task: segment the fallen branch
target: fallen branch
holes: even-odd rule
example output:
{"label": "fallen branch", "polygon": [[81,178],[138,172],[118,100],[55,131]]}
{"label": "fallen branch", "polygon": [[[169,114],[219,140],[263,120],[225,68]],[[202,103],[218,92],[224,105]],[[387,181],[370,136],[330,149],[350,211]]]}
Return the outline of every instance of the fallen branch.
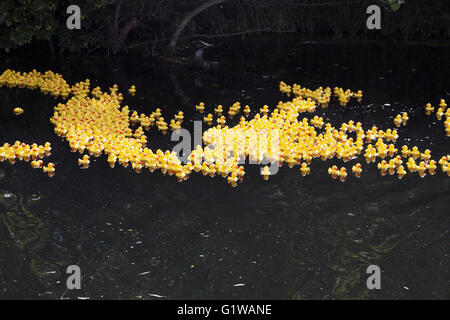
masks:
{"label": "fallen branch", "polygon": [[260,29],[250,30],[238,32],[221,34],[196,34],[189,36],[183,37],[186,38],[194,38],[198,37],[209,38],[216,38],[229,37],[242,35],[254,33],[275,32],[273,33],[293,33],[297,31],[295,30],[283,30],[283,31],[271,29],[272,28],[267,28],[265,29]]}
{"label": "fallen branch", "polygon": [[203,11],[212,6],[228,1],[229,0],[209,0],[190,12],[185,16],[181,22],[173,35],[169,44],[169,53],[173,53],[176,47],[177,42],[182,32],[191,19]]}
{"label": "fallen branch", "polygon": [[[181,37],[179,39],[203,38],[221,38],[230,37],[249,34],[254,33],[263,33],[267,32],[280,33],[294,33],[298,31],[294,30],[281,30],[283,31],[267,28],[265,29],[258,29],[243,31],[229,33],[219,34],[195,34],[187,36]],[[139,46],[157,42],[165,42],[171,39],[165,38],[166,39],[150,40],[141,42],[127,46],[125,49],[131,49]]]}

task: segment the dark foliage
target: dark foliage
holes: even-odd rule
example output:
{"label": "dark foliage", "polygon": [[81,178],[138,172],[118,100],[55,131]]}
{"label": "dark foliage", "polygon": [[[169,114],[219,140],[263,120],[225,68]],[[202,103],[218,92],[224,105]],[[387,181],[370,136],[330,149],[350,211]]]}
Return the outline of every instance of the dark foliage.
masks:
{"label": "dark foliage", "polygon": [[366,9],[374,1],[362,0],[333,1],[327,0],[193,0],[189,1],[167,0],[98,0],[94,1],[82,0],[77,3],[81,9],[81,30],[68,30],[66,26],[67,8],[72,2],[65,0],[5,0],[0,3],[0,47],[7,50],[29,45],[33,46],[46,44],[54,53],[89,51],[99,49],[114,53],[136,47],[143,48],[152,53],[165,52],[171,40],[191,38],[207,39],[213,37],[269,32],[277,33],[294,32],[305,38],[312,39],[341,39],[360,38],[364,39],[385,38],[408,40],[448,39],[450,32],[450,1],[414,0],[378,0],[377,4],[383,7],[382,22],[382,30],[374,32],[367,30],[365,22],[367,18]]}

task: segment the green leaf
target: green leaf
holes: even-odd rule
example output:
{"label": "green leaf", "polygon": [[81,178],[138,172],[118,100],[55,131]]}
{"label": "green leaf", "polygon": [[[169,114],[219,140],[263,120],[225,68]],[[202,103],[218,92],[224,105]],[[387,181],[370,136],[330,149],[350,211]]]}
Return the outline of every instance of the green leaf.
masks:
{"label": "green leaf", "polygon": [[400,7],[405,1],[403,0],[389,0],[389,5],[390,3],[391,8],[393,11],[397,11]]}

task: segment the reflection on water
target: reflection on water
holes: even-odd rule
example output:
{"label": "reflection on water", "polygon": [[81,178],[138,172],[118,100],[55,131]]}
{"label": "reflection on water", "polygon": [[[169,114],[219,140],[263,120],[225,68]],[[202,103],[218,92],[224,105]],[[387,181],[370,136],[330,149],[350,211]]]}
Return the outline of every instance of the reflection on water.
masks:
{"label": "reflection on water", "polygon": [[[448,299],[450,274],[448,250],[449,224],[447,198],[450,180],[440,173],[423,179],[414,174],[398,181],[395,177],[381,177],[373,166],[365,171],[361,179],[350,179],[345,183],[330,179],[325,170],[334,163],[312,162],[310,176],[302,177],[296,169],[283,168],[266,183],[258,174],[258,167],[249,168],[245,181],[233,189],[222,179],[193,175],[187,182],[177,183],[175,178],[145,172],[138,174],[123,168],[110,169],[103,159],[96,160],[88,170],[80,170],[76,164],[77,155],[70,153],[68,146],[54,135],[49,120],[55,100],[27,90],[1,88],[0,135],[2,141],[52,142],[53,154],[50,159],[57,164],[57,175],[51,179],[31,169],[28,164],[0,164],[0,298],[111,298],[134,299],[217,298],[254,299],[423,298]],[[144,113],[163,106],[169,115],[183,107],[188,130],[192,128],[192,120],[202,118],[193,110],[196,103],[229,105],[238,100],[256,109],[265,104],[273,105],[285,98],[277,92],[278,81],[295,82],[313,88],[322,84],[364,90],[363,106],[352,104],[345,108],[333,106],[317,112],[335,125],[352,119],[368,126],[391,127],[393,115],[407,110],[411,119],[406,127],[399,128],[399,145],[406,143],[430,148],[435,159],[450,151],[442,124],[423,114],[424,103],[448,96],[449,48],[427,48],[318,45],[308,46],[280,40],[270,42],[272,47],[260,47],[250,41],[244,45],[231,43],[215,48],[214,59],[222,61],[221,70],[211,74],[194,73],[190,70],[157,70],[148,62],[132,59],[103,62],[97,59],[43,62],[30,59],[4,59],[1,67],[25,71],[35,68],[60,72],[71,83],[89,77],[94,86],[108,87],[117,82],[120,89],[136,84],[136,97],[126,97],[126,104]],[[82,290],[66,290],[66,267],[72,264],[80,265],[82,273]],[[382,271],[381,291],[369,291],[366,287],[366,267],[371,264],[379,265]],[[169,137],[150,131],[150,147],[170,147]],[[13,117],[9,112],[17,104],[27,111],[20,117]]]}

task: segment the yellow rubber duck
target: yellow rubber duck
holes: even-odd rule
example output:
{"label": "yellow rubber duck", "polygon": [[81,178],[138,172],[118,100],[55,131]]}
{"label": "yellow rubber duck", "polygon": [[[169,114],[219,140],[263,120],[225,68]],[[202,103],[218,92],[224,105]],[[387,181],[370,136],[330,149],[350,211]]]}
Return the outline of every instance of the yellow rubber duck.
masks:
{"label": "yellow rubber duck", "polygon": [[206,176],[208,174],[208,170],[209,168],[206,162],[203,162],[200,170],[202,171],[202,174]]}
{"label": "yellow rubber duck", "polygon": [[346,171],[347,171],[347,169],[343,167],[339,170],[339,173],[338,174],[341,182],[345,182],[346,180],[347,175],[348,175]]}
{"label": "yellow rubber duck", "polygon": [[260,113],[264,114],[264,115],[268,113],[269,111],[269,107],[266,105],[265,105],[261,108],[260,109]]}
{"label": "yellow rubber duck", "polygon": [[380,171],[382,176],[385,176],[387,174],[388,168],[388,163],[384,160],[382,160],[381,163],[378,163],[378,166],[377,166]]}
{"label": "yellow rubber duck", "polygon": [[45,156],[46,152],[44,147],[40,145],[39,147],[38,145],[37,153],[38,157],[42,159]]}
{"label": "yellow rubber duck", "polygon": [[131,116],[130,119],[130,120],[133,125],[137,123],[139,121],[139,117],[137,112],[135,111],[134,111]]}
{"label": "yellow rubber duck", "polygon": [[184,117],[184,113],[181,111],[179,111],[178,114],[177,114],[174,116],[175,120],[179,121],[181,123],[183,121]]}
{"label": "yellow rubber duck", "polygon": [[146,165],[150,172],[152,172],[156,169],[157,169],[158,166],[156,162],[152,160],[150,162],[149,160],[146,164]]}
{"label": "yellow rubber duck", "polygon": [[221,126],[223,126],[221,127],[225,126],[226,120],[224,116],[221,116],[221,117],[217,119],[217,123]]}
{"label": "yellow rubber duck", "polygon": [[285,93],[288,97],[292,91],[291,86],[288,85],[282,81],[281,81],[279,85],[279,88],[280,92]]}
{"label": "yellow rubber duck", "polygon": [[420,177],[423,178],[426,174],[427,166],[425,162],[421,161],[417,167],[416,169]]}
{"label": "yellow rubber duck", "polygon": [[308,163],[303,162],[300,167],[300,171],[303,177],[304,176],[305,176],[309,174],[310,173],[310,169],[307,164]]}
{"label": "yellow rubber duck", "polygon": [[446,173],[448,177],[449,175],[450,177],[450,166],[449,164],[445,164],[442,168],[443,173]]}
{"label": "yellow rubber duck", "polygon": [[398,134],[397,130],[393,129],[395,130],[392,130],[391,141],[396,142],[396,141],[398,138],[399,137]]}
{"label": "yellow rubber duck", "polygon": [[216,173],[215,165],[214,164],[210,164],[208,168],[207,172],[209,176],[214,177]]}
{"label": "yellow rubber duck", "polygon": [[168,126],[167,123],[163,123],[165,124],[162,124],[158,126],[158,130],[162,132],[160,133],[166,134],[168,130]]}
{"label": "yellow rubber duck", "polygon": [[107,161],[111,168],[114,168],[115,166],[116,160],[117,162],[117,158],[114,154],[110,154],[107,159]]}
{"label": "yellow rubber duck", "polygon": [[118,157],[118,163],[124,167],[128,167],[129,161],[129,159],[127,155],[125,154],[120,154]]}
{"label": "yellow rubber duck", "polygon": [[421,153],[420,156],[421,159],[426,161],[427,163],[431,158],[431,151],[428,149],[427,149],[423,152],[425,153]]}
{"label": "yellow rubber duck", "polygon": [[237,102],[233,103],[230,107],[230,109],[232,109],[236,111],[237,112],[239,112],[241,107],[240,102]]}
{"label": "yellow rubber duck", "polygon": [[337,166],[335,165],[331,166],[333,167],[328,168],[328,172],[334,180],[335,179],[337,178],[339,174],[339,170]]}
{"label": "yellow rubber duck", "polygon": [[271,174],[268,166],[264,166],[262,170],[261,169],[261,174],[263,177],[263,179],[267,181],[269,178],[269,177]]}
{"label": "yellow rubber duck", "polygon": [[425,109],[426,115],[430,115],[434,110],[434,106],[433,108],[432,105],[429,103],[427,103],[425,107]]}
{"label": "yellow rubber duck", "polygon": [[401,126],[403,121],[402,122],[402,117],[399,113],[394,119],[394,122],[395,126],[399,127]]}
{"label": "yellow rubber duck", "polygon": [[388,152],[388,150],[385,145],[383,145],[378,148],[377,156],[382,159],[383,159],[387,156]]}
{"label": "yellow rubber duck", "polygon": [[217,115],[221,116],[223,112],[223,107],[222,105],[218,105],[214,110],[214,111]]}
{"label": "yellow rubber duck", "polygon": [[445,99],[441,99],[440,102],[439,106],[441,107],[444,112],[447,106]]}
{"label": "yellow rubber duck", "polygon": [[396,164],[396,160],[394,159],[390,159],[388,163],[388,171],[390,175],[393,175],[394,174],[397,167]]}
{"label": "yellow rubber duck", "polygon": [[161,117],[162,113],[162,112],[160,108],[156,108],[156,109],[153,113],[154,117],[157,118]]}
{"label": "yellow rubber duck", "polygon": [[230,108],[228,112],[228,114],[231,120],[237,113],[236,110],[235,110],[231,108]]}
{"label": "yellow rubber duck", "polygon": [[202,102],[200,102],[199,105],[197,105],[195,106],[196,110],[200,112],[201,113],[203,113],[205,108],[205,104]]}
{"label": "yellow rubber duck", "polygon": [[445,166],[448,162],[447,158],[448,159],[446,156],[442,156],[440,160],[438,162],[441,167]]}
{"label": "yellow rubber duck", "polygon": [[149,129],[152,124],[152,122],[154,123],[154,118],[153,118],[153,122],[152,120],[150,117],[145,117],[143,118],[142,118],[140,122],[142,127],[146,130],[150,130]]}
{"label": "yellow rubber duck", "polygon": [[133,135],[134,138],[139,139],[143,134],[144,136],[144,131],[142,127],[140,127],[142,126],[138,127]]}
{"label": "yellow rubber duck", "polygon": [[395,155],[393,154],[396,154],[398,150],[397,149],[393,144],[390,144],[387,149],[387,154],[391,157]]}
{"label": "yellow rubber duck", "polygon": [[203,117],[203,121],[209,124],[213,121],[213,116],[210,112],[207,116]]}
{"label": "yellow rubber duck", "polygon": [[450,108],[448,108],[446,113],[449,113],[447,116],[446,114],[446,120],[444,122],[444,127],[446,128],[450,127],[450,113]]}
{"label": "yellow rubber duck", "polygon": [[417,169],[417,165],[414,159],[415,158],[410,157],[407,162],[406,164],[408,169],[411,173],[415,172]]}
{"label": "yellow rubber duck", "polygon": [[165,175],[167,174],[168,168],[168,164],[165,160],[164,162],[159,164],[159,168],[162,174]]}
{"label": "yellow rubber duck", "polygon": [[348,102],[349,101],[347,96],[343,95],[340,95],[338,99],[341,106],[346,106]]}
{"label": "yellow rubber duck", "polygon": [[174,120],[175,119],[172,119],[169,126],[170,126],[171,130],[173,131],[177,130],[181,128],[181,126],[179,122]]}
{"label": "yellow rubber duck", "polygon": [[89,167],[90,161],[90,157],[88,155],[84,155],[82,159],[78,159],[78,163],[81,167],[81,168],[85,169]]}
{"label": "yellow rubber duck", "polygon": [[134,85],[131,85],[131,86],[128,91],[129,91],[129,94],[133,96],[135,95],[136,91],[136,89]]}
{"label": "yellow rubber duck", "polygon": [[439,121],[443,119],[442,118],[444,115],[443,109],[442,108],[438,108],[437,113],[436,111],[436,116]]}
{"label": "yellow rubber duck", "polygon": [[24,113],[24,110],[22,108],[18,107],[17,107],[13,109],[13,114],[16,115],[20,115]]}
{"label": "yellow rubber duck", "polygon": [[141,173],[141,171],[143,167],[142,162],[140,161],[136,161],[138,162],[132,162],[132,167],[135,171],[137,173]]}
{"label": "yellow rubber duck", "polygon": [[409,117],[407,113],[405,112],[403,112],[402,115],[402,125],[403,123],[404,127],[409,119]]}
{"label": "yellow rubber duck", "polygon": [[408,146],[404,145],[403,145],[401,150],[401,154],[403,158],[406,158],[410,156],[410,149],[409,151]]}
{"label": "yellow rubber duck", "polygon": [[45,143],[43,148],[46,155],[47,156],[49,156],[52,149],[51,147],[51,143],[47,142]]}
{"label": "yellow rubber duck", "polygon": [[292,168],[297,162],[292,155],[289,155],[288,159],[286,159],[286,161],[288,164],[289,168]]}
{"label": "yellow rubber duck", "polygon": [[312,161],[312,156],[309,154],[304,154],[302,157],[305,162],[309,165]]}
{"label": "yellow rubber duck", "polygon": [[397,155],[393,160],[396,167],[398,169],[401,164],[402,166],[403,161],[401,156],[399,155]]}
{"label": "yellow rubber duck", "polygon": [[431,160],[428,164],[427,167],[430,174],[430,175],[434,175],[436,173],[437,165],[436,167],[436,162],[435,160]]}
{"label": "yellow rubber duck", "polygon": [[47,173],[49,177],[53,177],[55,173],[55,166],[54,164],[50,162],[47,166],[43,166],[42,168],[44,173]]}
{"label": "yellow rubber duck", "polygon": [[186,176],[186,173],[182,170],[180,170],[176,172],[175,175],[177,177],[177,181],[179,182],[183,182],[181,181],[185,180]]}
{"label": "yellow rubber duck", "polygon": [[364,156],[367,164],[368,163],[375,162],[377,154],[375,147],[371,149],[366,149]]}
{"label": "yellow rubber duck", "polygon": [[245,174],[245,171],[243,166],[239,166],[238,170],[237,171],[237,175],[240,180],[242,180]]}
{"label": "yellow rubber duck", "polygon": [[410,154],[415,161],[421,154],[417,147],[415,146],[414,146],[411,151]]}
{"label": "yellow rubber duck", "polygon": [[250,107],[247,105],[246,105],[243,110],[244,115],[247,117],[251,111]]}
{"label": "yellow rubber duck", "polygon": [[402,179],[407,173],[404,168],[403,165],[400,165],[397,170],[397,173],[398,179]]}
{"label": "yellow rubber duck", "polygon": [[228,171],[225,165],[223,164],[217,164],[216,168],[217,174],[223,177],[224,178],[228,175]]}
{"label": "yellow rubber duck", "polygon": [[41,160],[34,160],[30,162],[32,163],[31,164],[32,168],[36,169],[44,167],[43,166],[43,161]]}
{"label": "yellow rubber duck", "polygon": [[236,172],[233,172],[227,179],[228,183],[232,185],[232,187],[236,187],[237,185],[238,177]]}
{"label": "yellow rubber duck", "polygon": [[356,164],[352,167],[352,171],[358,179],[359,178],[361,177],[362,169],[361,165],[362,164],[358,163]]}
{"label": "yellow rubber duck", "polygon": [[163,120],[165,120],[164,117],[159,117],[158,120],[155,121],[156,126],[166,125],[165,124],[167,123]]}
{"label": "yellow rubber duck", "polygon": [[14,164],[16,161],[16,155],[14,151],[12,150],[8,150],[6,153],[5,157],[8,161],[10,164]]}
{"label": "yellow rubber duck", "polygon": [[32,160],[36,160],[38,157],[38,148],[36,144],[35,143],[33,147],[32,145],[30,152],[30,156]]}

